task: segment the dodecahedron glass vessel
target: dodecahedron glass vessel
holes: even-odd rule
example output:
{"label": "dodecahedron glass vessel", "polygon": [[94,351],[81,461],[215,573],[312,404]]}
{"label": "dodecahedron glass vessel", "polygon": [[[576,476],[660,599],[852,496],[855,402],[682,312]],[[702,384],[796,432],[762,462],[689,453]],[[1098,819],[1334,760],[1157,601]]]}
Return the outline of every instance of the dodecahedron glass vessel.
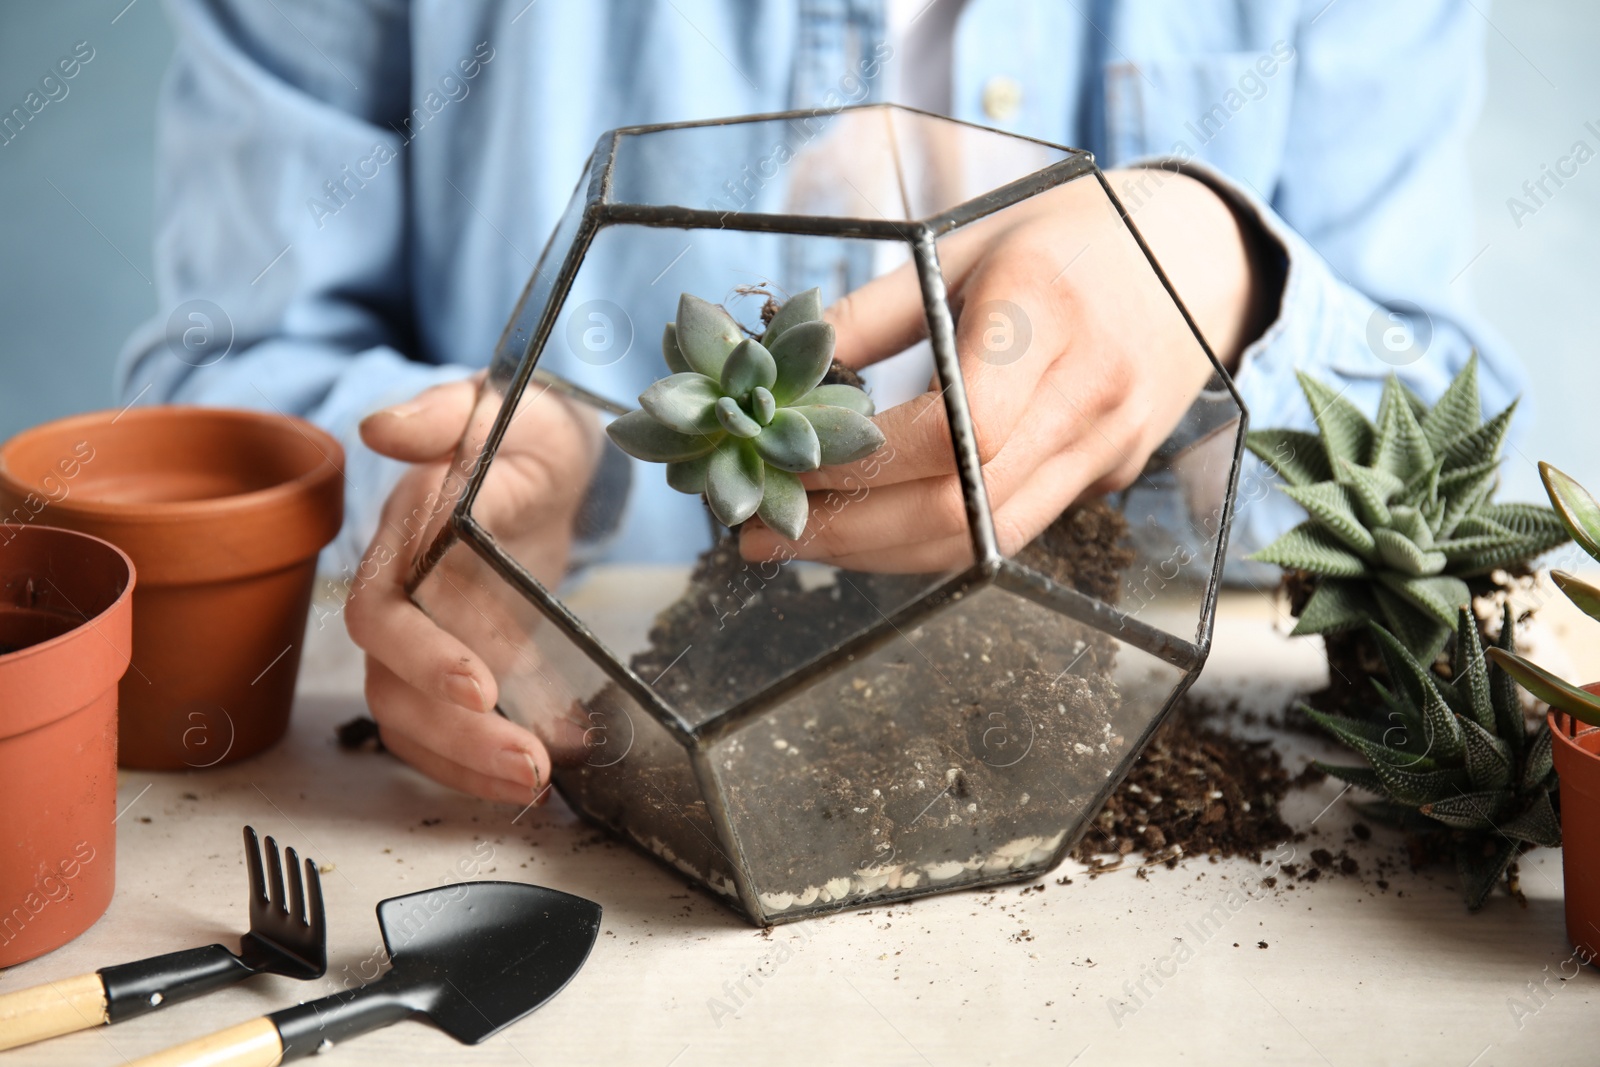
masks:
{"label": "dodecahedron glass vessel", "polygon": [[[1058,863],[1206,658],[1241,453],[1245,411],[1089,154],[889,105],[618,130],[603,136],[495,351],[475,413],[438,498],[410,583],[415,602],[489,661],[499,680],[499,711],[539,734],[556,754],[555,785],[580,813],[671,865],[762,925],[906,897],[1034,877]],[[899,419],[887,447],[854,467],[837,489],[813,492],[802,547],[742,555],[700,497],[674,492],[661,465],[631,459],[601,429],[668,372],[660,339],[681,292],[721,304],[754,337],[766,304],[817,286],[826,306],[851,294],[849,329],[841,325],[839,347],[883,357],[864,371],[882,423]],[[1038,374],[1033,322],[1074,308],[1112,306],[1141,340],[1185,361],[1163,440],[1127,488],[1089,503],[1053,500],[1071,471],[1048,469],[1008,485],[1002,463],[984,464],[985,414],[997,405],[968,402],[1011,389],[1038,426],[1078,418],[1080,433],[1104,433],[1073,396],[1073,383]],[[964,272],[986,233],[1024,218],[1048,198],[1075,220],[1059,273],[1044,287],[1062,300],[965,300]],[[1047,529],[1024,547],[1008,544],[1008,531]],[[920,537],[894,539],[909,511]]]}

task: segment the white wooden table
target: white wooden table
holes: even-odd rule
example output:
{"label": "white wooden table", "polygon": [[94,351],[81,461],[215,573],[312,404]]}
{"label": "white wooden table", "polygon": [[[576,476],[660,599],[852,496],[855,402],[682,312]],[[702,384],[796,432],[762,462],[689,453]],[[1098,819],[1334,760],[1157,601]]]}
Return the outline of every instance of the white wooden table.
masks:
{"label": "white wooden table", "polygon": [[[965,893],[779,927],[765,936],[664,869],[576,820],[560,801],[523,813],[450,794],[386,756],[338,749],[333,727],[363,712],[359,659],[338,623],[311,632],[291,735],[274,751],[236,766],[188,774],[122,772],[116,897],[104,919],[58,952],[0,974],[0,993],[181,946],[235,940],[246,924],[240,825],[247,822],[333,867],[323,878],[331,923],[329,976],[309,984],[267,977],[124,1024],[0,1055],[0,1064],[112,1064],[373,975],[380,952],[373,908],[378,900],[467,876],[529,880],[590,897],[604,904],[603,933],[584,971],[544,1009],[475,1050],[459,1046],[426,1024],[407,1022],[342,1045],[328,1063],[522,1065],[861,1064],[892,1065],[1211,1063],[1492,1065],[1593,1063],[1600,1052],[1600,971],[1575,972],[1562,927],[1560,852],[1543,849],[1523,859],[1524,910],[1500,892],[1480,915],[1466,914],[1449,871],[1390,876],[1387,892],[1365,878],[1325,877],[1291,891],[1262,891],[1263,865],[1198,859],[1136,879],[1131,867],[1091,881],[1070,861],[1035,891]],[[1281,637],[1274,607],[1260,597],[1229,595],[1202,689],[1268,712],[1321,681],[1320,645]],[[1364,867],[1399,845],[1382,829],[1367,843],[1346,843],[1354,815],[1335,781],[1289,796],[1287,821],[1313,834],[1296,848],[1303,864],[1314,847],[1348,848]],[[1292,770],[1309,756],[1308,739],[1281,737]],[[1560,632],[1566,616],[1553,604],[1547,629]]]}

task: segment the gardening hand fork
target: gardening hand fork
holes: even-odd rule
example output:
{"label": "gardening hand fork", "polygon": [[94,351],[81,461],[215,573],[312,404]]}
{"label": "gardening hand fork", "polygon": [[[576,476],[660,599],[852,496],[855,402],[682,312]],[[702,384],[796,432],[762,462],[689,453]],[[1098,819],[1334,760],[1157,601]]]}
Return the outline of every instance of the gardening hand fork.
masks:
{"label": "gardening hand fork", "polygon": [[100,1025],[119,1022],[227,986],[257,974],[268,973],[304,980],[319,978],[326,972],[326,923],[317,865],[308,859],[302,862],[293,848],[287,848],[287,880],[275,839],[267,837],[265,862],[254,828],[245,826],[244,835],[250,886],[249,931],[242,936],[238,954],[218,943],[103,968],[92,973],[0,996],[0,1050]]}

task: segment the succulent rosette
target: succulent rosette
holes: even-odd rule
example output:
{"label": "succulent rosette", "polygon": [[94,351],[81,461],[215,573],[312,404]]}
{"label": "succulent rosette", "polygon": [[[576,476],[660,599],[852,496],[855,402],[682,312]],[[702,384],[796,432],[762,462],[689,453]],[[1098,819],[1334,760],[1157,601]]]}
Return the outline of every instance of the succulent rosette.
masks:
{"label": "succulent rosette", "polygon": [[615,420],[606,429],[613,442],[635,459],[666,464],[667,483],[680,492],[704,495],[716,519],[731,528],[754,516],[789,539],[802,535],[808,516],[807,496],[798,474],[861,459],[882,446],[885,437],[869,419],[876,408],[867,393],[852,385],[822,383],[833,362],[835,336],[832,324],[822,321],[820,291],[812,288],[780,306],[760,338],[749,337],[724,309],[687,293],[681,296],[675,321],[664,328],[663,355],[672,374],[654,383],[639,396],[639,409]]}

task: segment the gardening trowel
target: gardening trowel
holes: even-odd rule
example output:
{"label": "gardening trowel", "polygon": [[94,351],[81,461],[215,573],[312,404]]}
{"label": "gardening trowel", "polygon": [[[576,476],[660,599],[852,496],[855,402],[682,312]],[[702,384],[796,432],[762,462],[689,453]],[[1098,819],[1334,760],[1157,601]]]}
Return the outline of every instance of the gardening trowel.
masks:
{"label": "gardening trowel", "polygon": [[480,880],[383,900],[376,911],[391,968],[375,982],[276,1012],[138,1060],[131,1067],[177,1067],[202,1064],[235,1067],[265,1067],[330,1049],[343,1040],[415,1015],[426,1017],[459,1041],[476,1045],[532,1012],[562,989],[582,966],[597,937],[602,908],[594,902],[554,890],[521,883]]}

